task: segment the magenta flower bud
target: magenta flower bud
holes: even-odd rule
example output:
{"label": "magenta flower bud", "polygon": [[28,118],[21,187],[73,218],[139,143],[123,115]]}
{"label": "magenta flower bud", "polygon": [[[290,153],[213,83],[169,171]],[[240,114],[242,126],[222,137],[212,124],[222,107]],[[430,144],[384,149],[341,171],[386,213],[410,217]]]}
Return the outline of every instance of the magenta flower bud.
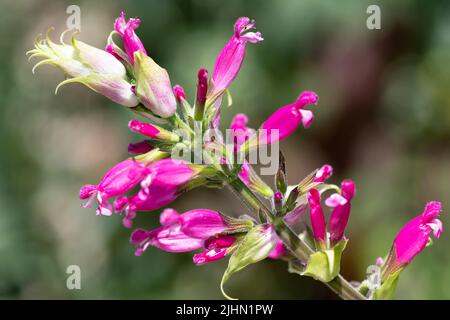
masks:
{"label": "magenta flower bud", "polygon": [[128,159],[117,164],[108,171],[97,186],[89,185],[83,186],[80,191],[80,199],[89,199],[84,206],[89,207],[91,202],[97,197],[98,206],[97,213],[99,215],[112,215],[112,206],[108,203],[108,199],[122,194],[128,192],[142,181],[148,173],[148,170],[144,164],[132,159]]}
{"label": "magenta flower bud", "polygon": [[205,104],[207,91],[208,89],[208,71],[205,69],[200,69],[198,73],[197,94],[196,99],[196,103],[203,105]]}
{"label": "magenta flower bud", "polygon": [[331,165],[325,164],[318,170],[314,179],[314,182],[323,182],[330,177],[333,173],[333,169]]}
{"label": "magenta flower bud", "polygon": [[286,252],[287,251],[282,241],[280,240],[279,240],[276,245],[274,249],[272,251],[268,256],[268,258],[276,260],[281,258]]}
{"label": "magenta flower bud", "polygon": [[351,204],[350,202],[354,196],[356,191],[355,185],[352,180],[344,180],[341,184],[341,195],[337,194],[337,193],[330,196],[326,201],[326,205],[334,208],[329,221],[330,240],[332,245],[333,245],[340,241],[344,236],[344,232],[348,222],[351,209]]}
{"label": "magenta flower bud", "polygon": [[326,224],[325,219],[322,208],[320,202],[320,196],[319,192],[315,189],[311,189],[308,193],[307,197],[310,207],[310,216],[313,233],[315,240],[319,242],[324,242],[326,239]]}
{"label": "magenta flower bud", "polygon": [[157,138],[157,137],[160,132],[155,126],[149,123],[145,123],[135,119],[129,121],[128,127],[131,131],[135,132],[147,137],[152,138]]}
{"label": "magenta flower bud", "polygon": [[149,138],[161,140],[171,142],[179,142],[179,136],[167,130],[152,124],[139,121],[140,120],[132,119],[128,124],[128,128],[132,131],[140,134]]}
{"label": "magenta flower bud", "polygon": [[129,153],[138,155],[147,153],[153,149],[153,146],[151,145],[149,140],[145,140],[135,143],[129,143],[128,147],[128,151]]}
{"label": "magenta flower bud", "polygon": [[215,64],[212,76],[212,86],[208,93],[208,98],[217,98],[223,91],[229,87],[239,73],[242,63],[244,59],[247,42],[256,43],[262,41],[261,33],[257,32],[246,32],[254,27],[255,22],[246,17],[242,17],[236,20],[234,27],[234,34],[219,54]]}
{"label": "magenta flower bud", "polygon": [[141,41],[137,35],[136,36],[135,30],[139,27],[140,21],[138,18],[130,18],[127,22],[125,18],[125,13],[122,11],[117,19],[115,20],[114,27],[117,32],[122,37],[124,45],[125,50],[130,60],[131,64],[134,64],[134,53],[137,51],[141,51],[147,55],[147,53]]}
{"label": "magenta flower bud", "polygon": [[402,228],[395,238],[392,250],[387,263],[387,268],[388,272],[394,272],[400,268],[405,266],[411,262],[415,256],[423,250],[428,242],[432,231],[437,240],[439,238],[443,230],[442,222],[437,218],[442,210],[442,206],[440,202],[428,202],[423,213],[410,221]]}
{"label": "magenta flower bud", "polygon": [[181,104],[182,100],[186,100],[186,95],[184,90],[182,86],[178,85],[175,85],[173,88],[174,94],[178,103]]}

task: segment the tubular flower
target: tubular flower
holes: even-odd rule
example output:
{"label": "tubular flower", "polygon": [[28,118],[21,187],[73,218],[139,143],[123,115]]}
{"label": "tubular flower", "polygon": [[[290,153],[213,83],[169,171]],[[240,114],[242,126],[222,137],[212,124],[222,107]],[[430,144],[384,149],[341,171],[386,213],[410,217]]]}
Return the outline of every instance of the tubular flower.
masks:
{"label": "tubular flower", "polygon": [[209,249],[217,248],[230,241],[225,239],[214,241],[210,238],[224,232],[229,233],[237,233],[247,231],[252,225],[250,221],[226,217],[215,211],[206,209],[194,209],[181,214],[172,209],[165,209],[160,217],[161,227],[149,232],[141,229],[135,230],[131,237],[131,243],[135,245],[136,249],[135,255],[140,255],[151,245],[169,252],[187,252],[196,250],[202,248],[207,240],[210,239],[206,245]]}
{"label": "tubular flower", "polygon": [[351,180],[344,180],[341,185],[341,195],[337,194],[337,193],[330,196],[325,202],[327,206],[334,208],[329,221],[330,236],[330,240],[333,245],[338,242],[344,237],[344,231],[348,222],[349,217],[351,209],[351,204],[350,202],[354,196],[356,191],[354,182]]}
{"label": "tubular flower", "polygon": [[437,218],[442,210],[442,206],[440,202],[430,202],[426,205],[423,213],[410,221],[400,230],[396,237],[387,262],[386,263],[386,273],[393,273],[399,269],[404,267],[410,263],[416,255],[420,253],[425,248],[429,241],[431,232],[438,240],[443,230],[442,222]]}
{"label": "tubular flower", "polygon": [[79,82],[85,85],[94,91],[108,98],[117,103],[127,107],[135,107],[138,103],[137,98],[133,91],[132,86],[127,77],[125,68],[122,63],[106,51],[93,47],[75,39],[75,33],[72,37],[70,46],[62,41],[64,34],[62,34],[60,44],[54,43],[47,34],[45,39],[35,41],[35,49],[29,51],[30,59],[34,57],[40,57],[45,58],[34,66],[33,73],[37,67],[45,64],[49,64],[57,67],[64,72],[68,78],[62,82],[57,86],[56,91],[64,84]]}
{"label": "tubular flower", "polygon": [[292,134],[301,123],[306,129],[310,126],[313,120],[313,115],[312,111],[303,109],[307,105],[316,104],[318,100],[318,96],[314,92],[306,91],[301,94],[295,103],[283,107],[274,112],[262,125],[259,136],[259,143],[264,144],[268,144],[283,140]]}
{"label": "tubular flower", "polygon": [[242,17],[237,19],[236,23],[234,25],[234,34],[228,42],[223,48],[218,57],[215,64],[212,76],[212,85],[208,93],[208,99],[215,100],[229,87],[238,74],[244,59],[247,42],[256,43],[262,41],[263,39],[260,32],[246,32],[255,27],[255,21],[246,17]]}
{"label": "tubular flower", "polygon": [[141,182],[149,172],[148,168],[142,163],[132,159],[128,159],[119,163],[113,167],[107,172],[98,185],[85,185],[80,190],[80,199],[89,199],[83,207],[89,207],[96,196],[98,204],[97,215],[112,215],[112,206],[107,200],[113,197],[120,195],[129,191]]}
{"label": "tubular flower", "polygon": [[[114,27],[116,31],[122,38],[125,50],[130,60],[131,64],[134,64],[134,53],[137,51],[142,51],[146,56],[147,54],[146,49],[137,35],[136,36],[135,30],[139,27],[140,23],[140,19],[136,18],[130,18],[127,22],[125,18],[125,13],[122,11],[117,19],[115,20]],[[113,53],[114,52],[112,48],[110,48],[109,52]]]}
{"label": "tubular flower", "polygon": [[140,120],[132,119],[128,124],[128,128],[132,131],[140,134],[144,136],[149,138],[156,139],[169,142],[179,142],[179,136],[167,130],[152,124],[139,121]]}
{"label": "tubular flower", "polygon": [[313,181],[314,182],[318,182],[322,183],[323,182],[330,177],[333,173],[333,169],[331,165],[327,164],[325,164],[318,170]]}
{"label": "tubular flower", "polygon": [[132,225],[132,221],[135,217],[137,212],[144,211],[150,211],[158,209],[168,204],[177,198],[183,186],[185,185],[201,172],[193,167],[181,160],[171,159],[163,159],[154,162],[147,167],[148,173],[145,178],[141,180],[141,188],[139,192],[134,195],[128,197],[124,196],[117,199],[114,204],[114,208],[116,212],[124,212],[123,225],[129,229]]}
{"label": "tubular flower", "polygon": [[310,214],[311,222],[314,238],[318,243],[324,244],[326,241],[326,224],[324,214],[320,202],[320,196],[319,192],[315,189],[311,189],[308,193],[308,200],[310,207]]}

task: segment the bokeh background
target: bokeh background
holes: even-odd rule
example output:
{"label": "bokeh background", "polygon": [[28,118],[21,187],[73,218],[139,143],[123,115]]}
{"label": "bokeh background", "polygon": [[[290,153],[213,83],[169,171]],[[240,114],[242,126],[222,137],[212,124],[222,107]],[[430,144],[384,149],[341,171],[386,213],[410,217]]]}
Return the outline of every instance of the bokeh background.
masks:
{"label": "bokeh background", "polygon": [[[361,280],[376,257],[387,253],[398,229],[421,211],[428,200],[440,200],[444,203],[443,226],[448,226],[450,174],[450,9],[447,1],[335,1],[319,0],[251,1],[226,0],[198,1],[50,1],[2,0],[0,4],[0,151],[0,298],[68,298],[206,299],[221,298],[219,283],[227,260],[196,268],[191,261],[191,254],[170,254],[151,248],[141,257],[135,257],[128,241],[130,231],[122,228],[119,217],[96,217],[94,211],[81,208],[78,193],[81,184],[96,183],[106,169],[127,156],[127,142],[140,139],[127,131],[127,123],[133,114],[78,84],[63,87],[55,97],[53,88],[64,78],[59,71],[49,67],[40,68],[34,76],[24,53],[32,47],[35,36],[55,25],[55,38],[65,29],[67,5],[74,4],[81,6],[81,40],[100,47],[104,46],[115,18],[123,8],[129,16],[140,16],[142,23],[138,33],[151,56],[170,72],[172,83],[183,84],[189,97],[194,97],[196,72],[201,66],[211,70],[218,52],[232,34],[232,25],[238,16],[254,17],[265,39],[262,43],[248,46],[246,60],[239,76],[231,88],[234,105],[223,113],[223,126],[227,125],[235,112],[245,112],[251,117],[251,126],[256,127],[276,108],[293,101],[301,90],[314,90],[321,96],[314,123],[309,130],[302,129],[281,144],[287,159],[290,182],[294,183],[324,163],[333,164],[335,171],[333,183],[345,178],[355,179],[358,189],[346,235],[351,239],[344,257],[342,272],[349,279]],[[324,285],[289,273],[282,261],[264,261],[237,274],[226,287],[229,293],[240,298],[275,299],[336,298]],[[448,233],[444,232],[440,240],[417,257],[401,276],[397,294],[399,299],[450,299],[450,246]],[[172,206],[180,211],[198,207],[218,209],[234,214],[245,214],[245,208],[225,190],[200,190],[181,196]],[[66,289],[66,267],[73,264],[80,265],[82,274],[82,290]],[[368,30],[366,9],[370,3],[381,7],[381,30]],[[151,229],[159,223],[156,213],[140,214],[135,225]]]}

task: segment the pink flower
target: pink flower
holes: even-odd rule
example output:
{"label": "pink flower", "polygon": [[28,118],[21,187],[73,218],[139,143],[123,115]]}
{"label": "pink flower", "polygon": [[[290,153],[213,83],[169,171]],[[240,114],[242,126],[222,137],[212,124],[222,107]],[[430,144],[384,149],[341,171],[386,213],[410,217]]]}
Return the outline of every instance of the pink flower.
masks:
{"label": "pink flower", "polygon": [[208,250],[221,248],[230,243],[230,235],[216,240],[211,238],[225,231],[230,232],[237,228],[241,228],[245,225],[234,224],[225,219],[221,214],[215,211],[206,209],[194,209],[181,214],[172,209],[166,209],[161,214],[160,219],[161,227],[149,232],[141,229],[134,231],[131,237],[131,242],[136,246],[136,255],[141,255],[149,245],[157,247],[165,251],[172,252],[187,252],[196,250],[205,246]]}
{"label": "pink flower", "polygon": [[200,69],[198,73],[197,93],[196,100],[196,104],[204,105],[206,100],[206,96],[208,88],[208,71],[205,69]]}
{"label": "pink flower", "polygon": [[160,130],[153,125],[149,123],[145,123],[135,119],[129,121],[128,127],[131,131],[135,132],[147,137],[152,138],[157,138],[159,133],[160,133]]}
{"label": "pink flower", "polygon": [[114,207],[116,212],[124,212],[123,225],[129,229],[132,225],[132,221],[135,217],[137,212],[144,211],[150,211],[158,209],[168,204],[176,199],[179,194],[180,188],[192,179],[197,174],[185,161],[174,159],[163,159],[152,163],[147,168],[149,174],[141,182],[141,190],[136,194],[130,197],[123,197],[116,200]]}
{"label": "pink flower", "polygon": [[186,95],[184,90],[182,86],[178,85],[176,85],[173,87],[173,91],[177,101],[180,105],[183,100],[186,100]]}
{"label": "pink flower", "polygon": [[238,18],[234,26],[234,34],[222,50],[217,58],[212,75],[212,87],[208,93],[208,97],[218,97],[223,91],[229,87],[238,74],[244,59],[247,42],[256,43],[262,41],[261,33],[257,32],[246,32],[255,26],[255,22],[246,17]]}
{"label": "pink flower", "polygon": [[124,12],[121,12],[118,18],[115,20],[114,27],[117,32],[122,37],[124,45],[125,50],[130,60],[131,64],[134,64],[134,53],[137,51],[142,51],[146,55],[148,55],[141,41],[134,31],[139,27],[140,21],[138,18],[131,18],[127,21],[126,21]]}
{"label": "pink flower", "polygon": [[245,114],[241,113],[234,115],[234,117],[230,125],[230,128],[232,131],[233,136],[234,152],[238,151],[240,146],[245,142],[254,134],[254,130],[250,129],[252,128],[247,127],[248,122],[248,118]]}
{"label": "pink flower", "polygon": [[148,169],[144,164],[132,159],[128,159],[117,164],[108,171],[97,186],[93,185],[85,185],[80,190],[80,199],[89,199],[84,206],[88,208],[96,196],[97,200],[99,206],[97,210],[97,215],[112,215],[112,206],[106,201],[110,198],[120,195],[129,191],[143,180],[148,173]]}
{"label": "pink flower", "polygon": [[333,173],[333,169],[331,165],[327,164],[325,164],[318,170],[315,177],[313,181],[316,182],[323,182],[330,177]]}
{"label": "pink flower", "polygon": [[134,119],[129,121],[128,128],[132,131],[140,134],[146,137],[170,142],[179,142],[179,136],[174,133],[169,131],[165,129],[152,124],[139,121],[139,120]]}
{"label": "pink flower", "polygon": [[136,143],[129,143],[128,147],[128,151],[129,153],[138,155],[140,154],[144,154],[152,150],[153,148],[149,140],[143,140]]}
{"label": "pink flower", "polygon": [[349,217],[351,209],[351,204],[350,202],[354,196],[355,192],[355,183],[351,180],[344,180],[341,185],[341,195],[337,194],[337,193],[330,196],[325,202],[327,206],[334,208],[329,221],[330,236],[330,240],[333,245],[338,242],[344,237],[344,231],[348,222]]}
{"label": "pink flower", "polygon": [[439,238],[443,230],[442,222],[437,218],[442,210],[442,206],[440,202],[429,202],[425,207],[424,211],[422,214],[408,222],[400,231],[395,238],[392,250],[387,263],[387,270],[393,272],[399,268],[403,267],[410,263],[416,255],[422,251],[428,243],[432,231],[437,240]]}
{"label": "pink flower", "polygon": [[291,135],[301,123],[306,129],[311,125],[313,118],[313,113],[309,110],[304,110],[304,106],[317,103],[318,97],[314,92],[306,91],[302,93],[294,104],[287,105],[274,112],[263,124],[260,131],[259,142],[263,144],[269,144],[278,141],[280,141]]}
{"label": "pink flower", "polygon": [[315,189],[311,189],[308,193],[307,197],[310,207],[310,215],[312,228],[314,237],[316,241],[323,243],[326,239],[326,224],[325,219],[322,208],[320,202],[320,196],[319,192]]}

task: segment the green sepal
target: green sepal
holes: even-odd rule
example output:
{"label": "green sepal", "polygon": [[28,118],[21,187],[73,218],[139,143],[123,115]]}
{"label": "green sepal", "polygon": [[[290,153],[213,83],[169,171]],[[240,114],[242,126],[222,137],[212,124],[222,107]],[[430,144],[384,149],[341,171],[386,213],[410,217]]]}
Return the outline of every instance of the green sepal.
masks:
{"label": "green sepal", "polygon": [[222,278],[220,286],[223,295],[230,300],[237,300],[227,295],[224,290],[224,285],[233,274],[241,270],[247,266],[258,262],[266,258],[275,247],[278,240],[272,226],[265,224],[261,224],[254,227],[247,233],[240,243],[236,250],[231,256],[229,260],[228,266]]}
{"label": "green sepal", "polygon": [[339,274],[340,270],[341,257],[344,250],[347,244],[348,240],[344,239],[337,243],[333,248],[315,252],[310,257],[307,265],[302,275],[311,277],[315,279],[326,283],[332,280]]}

